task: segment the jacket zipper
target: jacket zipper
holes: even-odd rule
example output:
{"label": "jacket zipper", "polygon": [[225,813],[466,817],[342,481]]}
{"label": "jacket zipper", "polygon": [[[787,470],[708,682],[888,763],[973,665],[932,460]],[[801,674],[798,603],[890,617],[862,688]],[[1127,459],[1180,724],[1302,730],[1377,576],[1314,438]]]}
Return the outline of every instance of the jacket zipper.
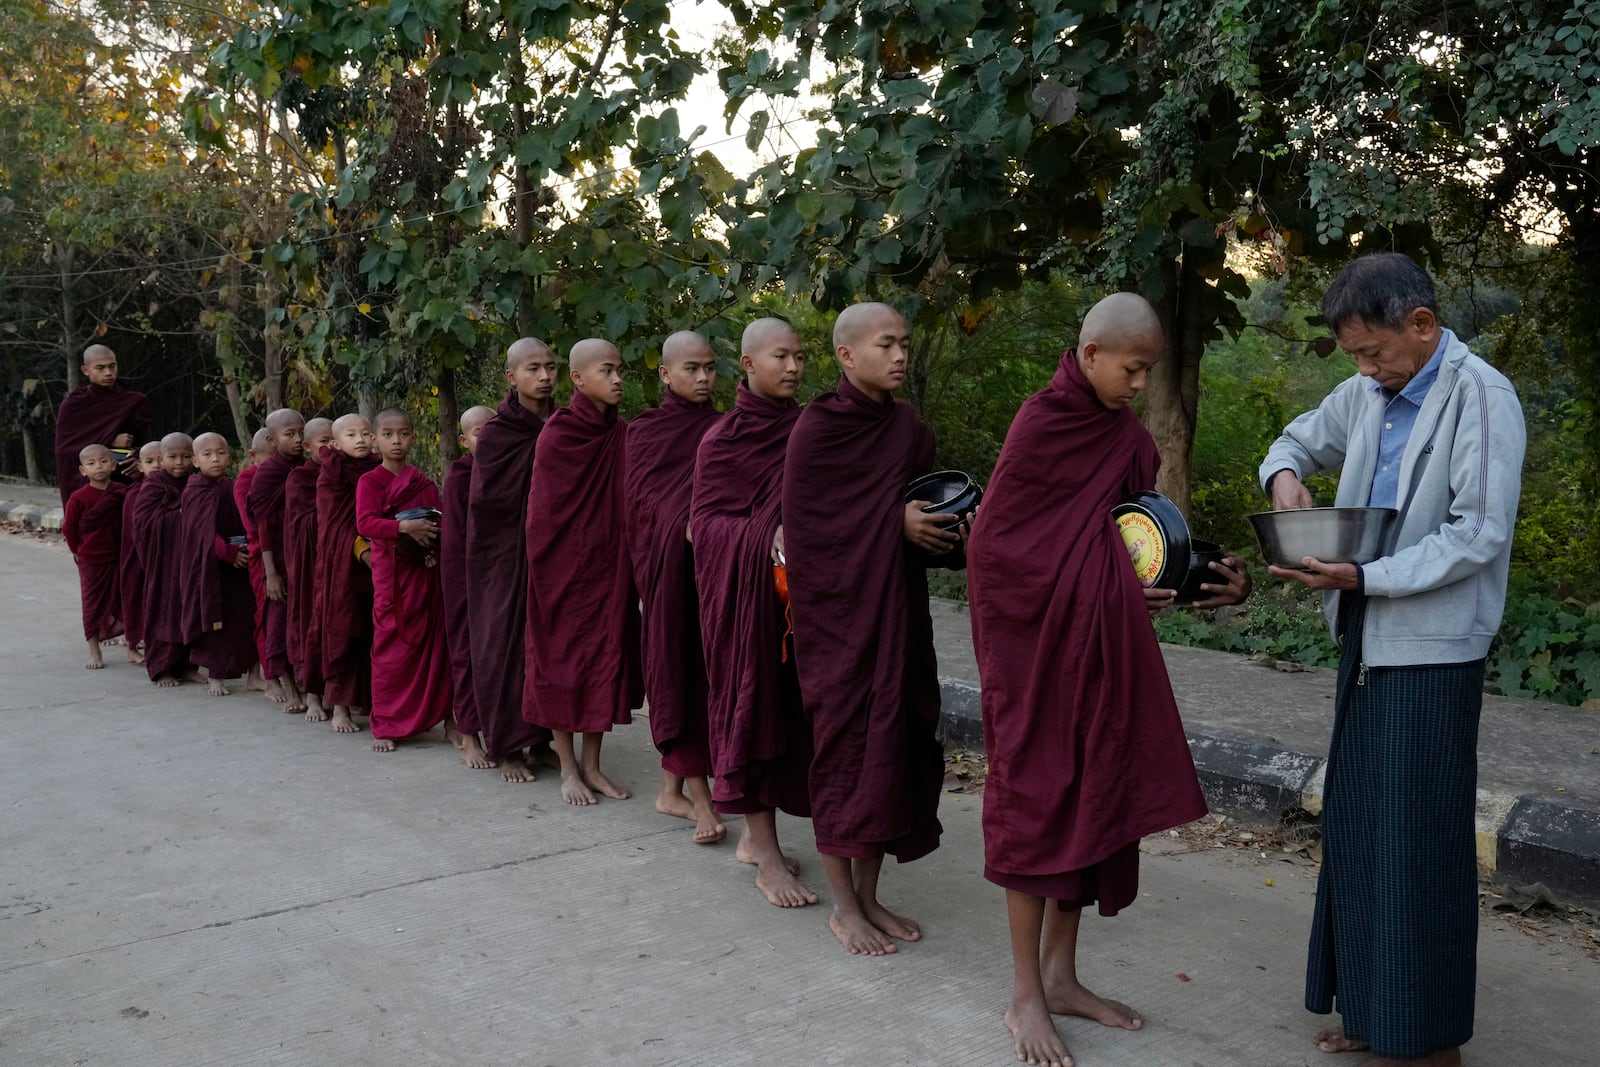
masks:
{"label": "jacket zipper", "polygon": [[1359,665],[1356,684],[1359,686],[1365,686],[1368,673],[1368,667],[1363,661]]}

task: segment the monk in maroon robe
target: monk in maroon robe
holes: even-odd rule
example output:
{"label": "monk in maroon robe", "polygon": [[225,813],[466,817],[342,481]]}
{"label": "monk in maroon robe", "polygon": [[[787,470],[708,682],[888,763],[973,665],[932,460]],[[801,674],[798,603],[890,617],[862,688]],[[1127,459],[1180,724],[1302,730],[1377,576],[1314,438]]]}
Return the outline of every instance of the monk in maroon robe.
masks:
{"label": "monk in maroon robe", "polygon": [[145,573],[145,664],[149,678],[159,686],[169,687],[200,678],[190,668],[183,632],[180,577],[184,564],[181,549],[181,493],[193,469],[194,446],[191,438],[179,432],[166,435],[161,442],[161,467],[147,476],[135,505],[135,536]]}
{"label": "monk in maroon robe", "polygon": [[836,391],[817,396],[803,412],[789,441],[783,492],[783,523],[799,676],[816,743],[810,778],[813,825],[836,901],[829,927],[852,954],[879,955],[895,951],[894,940],[919,941],[920,927],[884,907],[877,899],[877,882],[885,854],[907,863],[936,849],[942,830],[937,814],[944,758],[937,736],[940,702],[925,570],[908,545],[940,551],[959,541],[934,516],[903,500],[907,483],[932,468],[934,435],[909,406],[891,396],[904,379],[910,336],[900,315],[886,305],[865,303],[847,308],[836,321],[833,340],[843,375]]}
{"label": "monk in maroon robe", "polygon": [[264,573],[265,601],[260,605],[261,621],[259,634],[262,669],[269,699],[285,705],[285,712],[295,713],[307,710],[288,663],[288,562],[284,544],[286,482],[289,472],[303,462],[304,418],[292,409],[279,409],[267,417],[265,428],[272,453],[259,467],[249,489],[248,513],[256,528],[262,569]]}
{"label": "monk in maroon robe", "polygon": [[784,567],[781,494],[787,442],[801,411],[793,400],[805,365],[801,341],[787,322],[760,318],[745,328],[739,361],[745,373],[734,408],[706,434],[697,453],[690,521],[708,681],[708,726],[715,785],[712,798],[718,812],[743,815],[745,825],[735,856],[756,868],[756,886],[775,907],[801,907],[818,902],[816,894],[794,877],[798,872],[780,851],[775,811],[810,818],[808,774],[813,750],[811,724],[805,715],[778,577]]}
{"label": "monk in maroon robe", "polygon": [[323,449],[317,491],[318,535],[315,615],[320,644],[325,705],[331,709],[331,725],[336,732],[353,733],[360,729],[351,716],[370,704],[373,585],[370,570],[370,549],[358,538],[356,493],[360,478],[380,464],[372,449],[373,437],[368,419],[354,412],[340,417],[333,424],[334,446]]}
{"label": "monk in maroon robe", "polygon": [[139,449],[137,466],[133,472],[123,507],[119,587],[128,662],[143,664],[142,644],[144,639],[144,573],[134,532],[135,503],[147,476],[160,467],[160,442],[148,442]]}
{"label": "monk in maroon robe", "polygon": [[716,378],[716,358],[705,338],[691,331],[680,331],[665,339],[658,372],[665,388],[660,406],[644,411],[628,425],[624,480],[625,516],[634,580],[641,598],[644,680],[652,738],[661,756],[663,772],[655,808],[660,812],[695,822],[694,842],[711,845],[724,839],[727,830],[714,811],[708,778],[711,769],[706,717],[707,684],[692,552],[686,537],[696,454],[700,441],[720,416],[710,402]]}
{"label": "monk in maroon robe", "polygon": [[370,543],[370,563],[373,586],[372,697],[369,721],[373,751],[393,752],[397,741],[415,738],[444,722],[446,735],[454,744],[456,729],[450,715],[452,678],[444,629],[444,608],[437,557],[438,523],[431,518],[396,517],[414,508],[443,509],[438,487],[407,459],[416,439],[411,418],[404,410],[393,408],[380,412],[375,421],[376,442],[383,463],[361,477],[356,488],[357,532]]}
{"label": "monk in maroon robe", "polygon": [[306,706],[305,719],[314,723],[328,720],[322,699],[323,684],[320,652],[316,650],[315,603],[316,553],[316,489],[320,470],[319,451],[332,443],[332,421],[321,416],[306,421],[303,440],[305,461],[291,469],[285,480],[283,538],[287,585],[287,648],[291,669]]}
{"label": "monk in maroon robe", "polygon": [[[1110,512],[1125,495],[1154,487],[1159,459],[1156,445],[1129,405],[1166,348],[1158,317],[1142,298],[1125,292],[1100,301],[1085,317],[1078,350],[1067,350],[1050,385],[1025,402],[1011,426],[967,547],[971,617],[982,686],[982,710],[989,769],[983,812],[987,879],[1006,888],[1016,978],[1007,1019],[1019,1061],[1058,1064],[1070,1061],[1050,1013],[1080,1015],[1113,1027],[1139,1029],[1143,1020],[1130,1007],[1089,993],[1077,980],[1075,953],[1082,908],[1097,901],[1101,915],[1113,915],[1136,899],[1139,839],[1200,817],[1206,809],[1149,614],[1172,603],[1172,590],[1142,589]],[[1206,587],[1219,595],[1202,606],[1226,604],[1248,592],[1248,578],[1231,558],[1218,572],[1227,583]]]}
{"label": "monk in maroon robe", "polygon": [[261,464],[273,453],[267,441],[266,429],[262,428],[255,431],[245,458],[245,464],[234,481],[233,491],[236,507],[245,527],[249,560],[247,571],[255,604],[254,639],[257,650],[257,662],[253,664],[247,683],[249,688],[263,692],[268,691],[265,679],[261,677],[260,651],[264,644],[262,607],[266,602],[265,574],[261,564],[258,531],[249,513],[249,492]]}
{"label": "monk in maroon robe", "polygon": [[62,532],[79,571],[83,630],[90,651],[85,669],[103,669],[101,643],[123,634],[120,588],[120,545],[126,486],[111,481],[115,466],[109,449],[102,445],[88,445],[79,454],[79,469],[87,480],[66,502]]}
{"label": "monk in maroon robe", "polygon": [[180,581],[185,639],[192,664],[205,670],[210,695],[228,696],[227,679],[245,675],[256,660],[254,637],[254,600],[248,576],[248,549],[243,524],[234,501],[232,480],[226,475],[233,458],[227,441],[219,433],[205,433],[195,439],[195,472],[189,477],[181,499],[181,545],[183,569]]}
{"label": "monk in maroon robe", "polygon": [[[88,482],[79,469],[79,456],[83,448],[93,444],[122,449],[132,449],[149,435],[148,403],[145,394],[118,385],[118,366],[115,353],[105,344],[93,344],[84,350],[81,366],[84,382],[64,398],[58,410],[54,451],[57,482],[64,505],[73,493]],[[125,466],[130,469],[137,464],[131,457]],[[128,480],[119,474],[114,480]]]}
{"label": "monk in maroon robe", "polygon": [[[622,393],[620,352],[606,340],[590,338],[573,346],[568,359],[575,391],[569,406],[556,412],[542,431],[530,485],[525,533],[528,559],[528,590],[523,718],[552,731],[561,769],[563,800],[574,805],[596,804],[595,790],[616,800],[629,798],[630,792],[607,777],[600,768],[601,741],[613,725],[631,722],[631,710],[643,704],[638,611],[624,529],[623,465],[627,424],[616,412]],[[583,734],[581,762],[572,735]]]}
{"label": "monk in maroon robe", "polygon": [[550,732],[523,719],[522,704],[525,670],[524,620],[527,608],[527,563],[525,525],[531,475],[538,437],[555,408],[552,397],[559,369],[554,355],[545,343],[535,338],[520,338],[508,348],[504,374],[511,387],[480,434],[469,493],[465,565],[467,587],[473,592],[467,608],[473,683],[485,756],[499,765],[504,782],[533,782],[529,750],[547,749]]}
{"label": "monk in maroon robe", "polygon": [[485,755],[479,736],[481,727],[472,675],[469,629],[469,587],[466,576],[466,530],[475,451],[483,426],[496,416],[495,409],[476,405],[460,415],[458,440],[463,452],[452,464],[443,483],[444,513],[440,533],[440,577],[445,607],[445,624],[452,677],[453,712],[460,738],[459,748],[463,762],[472,769],[490,769],[497,765]]}

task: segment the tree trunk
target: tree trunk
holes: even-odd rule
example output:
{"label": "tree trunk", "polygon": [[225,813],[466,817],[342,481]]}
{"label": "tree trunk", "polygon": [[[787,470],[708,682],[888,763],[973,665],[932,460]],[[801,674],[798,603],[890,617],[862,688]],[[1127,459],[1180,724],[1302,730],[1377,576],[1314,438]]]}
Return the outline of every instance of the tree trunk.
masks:
{"label": "tree trunk", "polygon": [[72,293],[72,279],[73,253],[71,247],[65,244],[54,244],[53,251],[59,272],[62,308],[62,341],[66,375],[66,387],[68,392],[75,390],[81,383],[81,354],[78,350],[78,331],[76,321],[76,308]]}
{"label": "tree trunk", "polygon": [[[508,90],[511,100],[512,145],[514,151],[520,151],[520,142],[526,131],[526,119],[522,97],[528,90],[521,32],[511,17],[508,4],[503,13],[504,29],[511,44],[511,66]],[[532,243],[534,204],[527,165],[513,162],[514,194],[512,216],[516,246],[521,249]],[[517,301],[517,326],[521,336],[531,336],[535,327],[535,312],[532,299],[534,279],[523,279],[523,297]]]}
{"label": "tree trunk", "polygon": [[1145,395],[1144,422],[1160,449],[1161,465],[1156,488],[1175,503],[1187,518],[1191,510],[1192,455],[1197,415],[1200,361],[1204,353],[1201,289],[1207,283],[1183,258],[1160,267],[1164,290],[1156,306],[1168,344],[1168,353],[1152,370]]}
{"label": "tree trunk", "polygon": [[357,383],[358,399],[358,412],[370,421],[376,417],[377,409],[377,395],[376,390],[372,383],[363,380]]}
{"label": "tree trunk", "polygon": [[269,413],[284,407],[284,377],[283,354],[281,342],[281,323],[274,321],[271,313],[280,307],[281,299],[281,284],[273,277],[271,268],[266,268],[260,290],[260,306],[264,314],[263,349],[265,408]]}
{"label": "tree trunk", "polygon": [[441,368],[438,379],[438,395],[439,451],[441,463],[441,476],[446,473],[450,465],[460,456],[459,435],[459,408],[456,393],[456,372],[449,368]]}
{"label": "tree trunk", "polygon": [[241,387],[238,373],[242,365],[237,349],[238,312],[240,301],[241,269],[239,259],[229,256],[227,294],[224,299],[225,317],[215,332],[215,347],[217,359],[224,378],[225,392],[237,439],[241,448],[248,450],[253,436],[246,418]]}

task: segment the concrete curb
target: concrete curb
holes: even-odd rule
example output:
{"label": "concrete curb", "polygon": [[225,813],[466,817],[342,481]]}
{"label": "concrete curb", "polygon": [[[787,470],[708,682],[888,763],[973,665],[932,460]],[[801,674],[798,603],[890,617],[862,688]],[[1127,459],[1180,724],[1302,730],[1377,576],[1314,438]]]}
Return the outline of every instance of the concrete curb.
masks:
{"label": "concrete curb", "polygon": [[[1600,812],[1562,805],[1541,797],[1505,795],[1479,789],[1476,804],[1477,855],[1481,876],[1490,881],[1521,884],[1542,883],[1554,897],[1574,904],[1600,905]],[[1280,820],[1294,813],[1320,814],[1327,757],[1289,750],[1268,738],[1216,736],[1190,729],[1187,735],[1201,785],[1212,810],[1269,820]],[[983,750],[979,688],[965,679],[941,678],[942,726],[945,739],[958,746]]]}
{"label": "concrete curb", "polygon": [[4,500],[0,500],[0,520],[9,520],[37,530],[57,531],[61,529],[64,518],[64,509],[59,506],[47,506]]}

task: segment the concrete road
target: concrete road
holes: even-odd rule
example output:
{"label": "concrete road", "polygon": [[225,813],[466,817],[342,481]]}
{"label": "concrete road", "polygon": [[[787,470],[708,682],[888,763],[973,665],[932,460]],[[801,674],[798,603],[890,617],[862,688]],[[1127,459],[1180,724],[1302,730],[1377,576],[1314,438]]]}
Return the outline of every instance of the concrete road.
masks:
{"label": "concrete road", "polygon": [[[827,932],[823,907],[783,913],[762,901],[730,846],[695,847],[687,823],[656,816],[648,800],[656,772],[643,721],[612,735],[607,759],[639,797],[580,810],[562,806],[553,776],[519,787],[462,767],[442,739],[374,755],[365,736],[340,736],[282,713],[252,693],[211,700],[199,686],[159,692],[114,653],[103,672],[82,671],[74,570],[60,546],[0,536],[0,805],[0,1065],[397,1064],[1005,1064],[1013,1061],[1000,1017],[1008,993],[1009,965],[1001,893],[983,881],[977,799],[947,797],[945,846],[926,861],[885,872],[885,899],[924,922],[928,940],[885,959],[850,959]],[[1320,1057],[1306,1039],[1319,1020],[1299,1007],[1312,882],[1306,869],[1209,852],[1146,855],[1141,901],[1117,920],[1086,920],[1084,974],[1089,983],[1144,1010],[1149,1024],[1139,1035],[1107,1031],[1077,1019],[1060,1022],[1083,1067],[1209,1067],[1354,1063]],[[1478,1028],[1468,1063],[1576,1064],[1591,1059],[1600,964],[1498,925],[1489,917],[1482,936]],[[817,889],[824,881],[804,823],[781,824]]]}

